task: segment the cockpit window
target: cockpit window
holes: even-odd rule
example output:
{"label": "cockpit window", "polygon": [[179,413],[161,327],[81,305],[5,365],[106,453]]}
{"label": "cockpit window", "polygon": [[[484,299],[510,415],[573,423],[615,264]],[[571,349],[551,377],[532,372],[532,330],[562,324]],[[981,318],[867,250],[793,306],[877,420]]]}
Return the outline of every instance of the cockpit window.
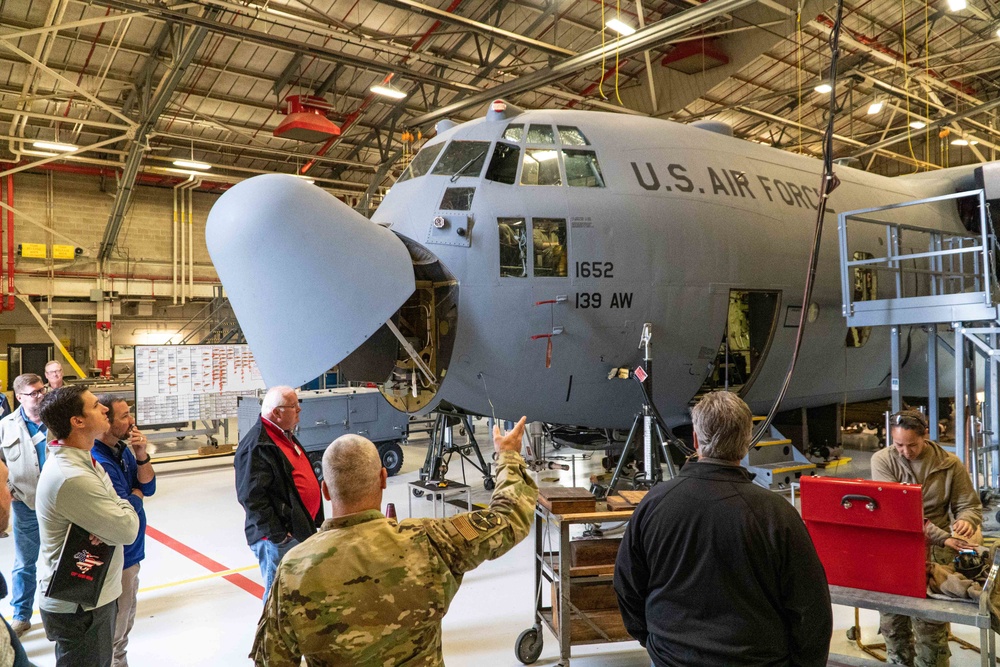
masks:
{"label": "cockpit window", "polygon": [[527,143],[532,144],[555,144],[553,129],[551,125],[531,124],[528,131],[527,138]]}
{"label": "cockpit window", "polygon": [[489,180],[510,185],[516,183],[516,175],[520,152],[520,147],[497,141],[485,178]]}
{"label": "cockpit window", "polygon": [[442,210],[470,210],[471,208],[476,188],[472,187],[462,187],[460,188],[446,188],[445,192],[439,207]]}
{"label": "cockpit window", "polygon": [[520,142],[523,135],[524,126],[520,123],[514,123],[507,126],[502,137],[505,140],[516,142]]}
{"label": "cockpit window", "polygon": [[534,276],[567,277],[566,237],[566,220],[554,218],[533,218]]}
{"label": "cockpit window", "polygon": [[527,149],[522,170],[521,185],[561,185],[561,179],[559,168],[558,152],[553,149]]}
{"label": "cockpit window", "polygon": [[526,277],[528,264],[528,245],[525,218],[498,218],[500,277]]}
{"label": "cockpit window", "polygon": [[585,146],[590,144],[586,138],[578,128],[570,126],[558,126],[558,130],[561,143],[565,146]]}
{"label": "cockpit window", "polygon": [[451,142],[434,168],[431,174],[438,175],[465,176],[478,177],[483,167],[490,143],[482,141],[456,141]]}
{"label": "cockpit window", "polygon": [[436,158],[444,147],[444,142],[422,148],[407,166],[399,177],[396,182],[398,183],[421,176],[427,173]]}
{"label": "cockpit window", "polygon": [[563,149],[563,153],[567,180],[568,185],[572,187],[605,187],[605,185],[595,152],[587,150]]}

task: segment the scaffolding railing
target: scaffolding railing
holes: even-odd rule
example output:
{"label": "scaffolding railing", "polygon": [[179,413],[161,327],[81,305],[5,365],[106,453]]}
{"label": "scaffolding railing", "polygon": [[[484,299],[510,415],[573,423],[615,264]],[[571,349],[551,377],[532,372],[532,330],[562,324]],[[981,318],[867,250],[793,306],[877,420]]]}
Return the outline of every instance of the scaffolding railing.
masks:
{"label": "scaffolding railing", "polygon": [[[858,327],[982,321],[996,320],[996,275],[992,260],[990,230],[984,191],[980,189],[872,208],[843,212],[838,215],[842,302],[842,311],[849,327]],[[960,233],[902,223],[873,216],[887,216],[914,206],[925,206],[963,198],[975,198],[979,201],[980,234]],[[885,252],[880,256],[850,256],[851,239],[848,231],[851,223],[882,226]],[[887,296],[859,291],[856,286],[867,276],[889,275],[891,287]]]}
{"label": "scaffolding railing", "polygon": [[[900,385],[900,332],[903,325],[921,325],[927,333],[928,405],[931,439],[938,437],[937,410],[938,395],[937,356],[939,344],[954,356],[955,408],[955,454],[968,466],[976,489],[994,495],[1000,488],[1000,321],[997,310],[997,240],[994,234],[985,190],[979,189],[903,203],[840,213],[838,217],[843,314],[849,327],[890,326],[892,411],[901,409],[903,391]],[[979,233],[952,232],[884,219],[911,207],[938,203],[973,197],[978,204]],[[850,254],[849,224],[880,225],[885,250],[880,258],[868,253]],[[954,336],[954,347],[949,349],[937,326],[942,324],[950,326]],[[878,276],[889,275],[891,287],[879,286]],[[862,238],[874,238],[870,232]]]}

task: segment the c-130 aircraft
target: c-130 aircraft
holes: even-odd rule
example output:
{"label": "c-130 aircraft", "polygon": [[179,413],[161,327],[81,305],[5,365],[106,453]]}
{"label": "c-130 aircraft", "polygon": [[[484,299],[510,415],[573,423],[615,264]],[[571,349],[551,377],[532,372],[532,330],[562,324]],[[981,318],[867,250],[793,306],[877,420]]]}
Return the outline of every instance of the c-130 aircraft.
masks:
{"label": "c-130 aircraft", "polygon": [[[653,325],[656,365],[655,405],[670,426],[687,422],[690,402],[698,393],[725,386],[740,393],[755,411],[767,411],[784,377],[797,329],[823,165],[817,160],[727,136],[716,124],[708,128],[643,117],[579,110],[522,110],[497,99],[483,117],[458,125],[445,121],[407,166],[370,220],[319,188],[291,175],[262,175],[239,183],[221,197],[210,212],[206,234],[210,254],[267,385],[302,385],[338,363],[348,379],[374,381],[393,407],[414,413],[446,408],[461,413],[611,429],[629,428],[643,397],[636,384],[608,379],[615,369],[640,364],[639,338],[645,322]],[[884,328],[847,331],[841,311],[837,242],[833,224],[827,224],[799,362],[781,409],[887,397],[888,335]],[[840,185],[829,197],[826,223],[834,223],[836,212],[915,200],[974,188],[972,167],[890,178],[838,166]],[[954,201],[907,209],[907,224],[965,233]],[[884,241],[878,228],[852,234],[849,252],[878,254]],[[926,378],[922,336],[917,336],[903,377]],[[877,280],[869,276],[862,291],[878,292]]]}

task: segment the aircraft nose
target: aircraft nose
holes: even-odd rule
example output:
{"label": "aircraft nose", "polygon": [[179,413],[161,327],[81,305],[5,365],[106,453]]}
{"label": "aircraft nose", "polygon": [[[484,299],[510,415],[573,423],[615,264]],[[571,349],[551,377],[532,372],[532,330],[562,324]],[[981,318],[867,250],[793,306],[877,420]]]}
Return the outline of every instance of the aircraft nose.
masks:
{"label": "aircraft nose", "polygon": [[283,385],[298,386],[314,379],[345,358],[385,323],[416,289],[409,251],[395,234],[369,220],[323,190],[295,176],[274,174],[253,177],[236,185],[219,198],[208,215],[205,243],[257,364],[268,386]]}

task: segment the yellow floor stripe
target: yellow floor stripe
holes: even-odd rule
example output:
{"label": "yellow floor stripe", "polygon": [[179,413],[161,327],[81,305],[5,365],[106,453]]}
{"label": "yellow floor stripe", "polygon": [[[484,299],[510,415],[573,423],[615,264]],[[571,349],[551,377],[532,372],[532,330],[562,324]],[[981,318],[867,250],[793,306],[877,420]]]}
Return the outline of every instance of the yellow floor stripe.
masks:
{"label": "yellow floor stripe", "polygon": [[142,593],[174,587],[221,577],[246,571],[258,569],[259,565],[251,565],[208,574],[183,580],[138,589],[138,593]]}

